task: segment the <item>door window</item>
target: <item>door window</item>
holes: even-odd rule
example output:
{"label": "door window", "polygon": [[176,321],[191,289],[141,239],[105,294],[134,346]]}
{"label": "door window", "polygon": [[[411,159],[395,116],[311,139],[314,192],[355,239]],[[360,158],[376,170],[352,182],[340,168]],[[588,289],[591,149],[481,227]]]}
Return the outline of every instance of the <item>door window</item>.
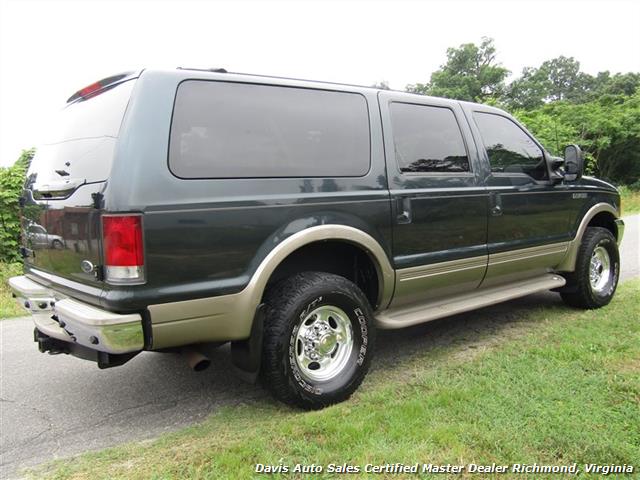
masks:
{"label": "door window", "polygon": [[453,112],[447,108],[396,102],[390,104],[390,112],[396,161],[402,173],[452,173],[469,172],[469,161],[461,132]]}
{"label": "door window", "polygon": [[524,130],[511,120],[499,115],[481,112],[473,112],[474,120],[480,131],[491,165],[491,171],[495,173],[507,173],[526,174],[539,181],[548,179],[548,174],[542,150]]}

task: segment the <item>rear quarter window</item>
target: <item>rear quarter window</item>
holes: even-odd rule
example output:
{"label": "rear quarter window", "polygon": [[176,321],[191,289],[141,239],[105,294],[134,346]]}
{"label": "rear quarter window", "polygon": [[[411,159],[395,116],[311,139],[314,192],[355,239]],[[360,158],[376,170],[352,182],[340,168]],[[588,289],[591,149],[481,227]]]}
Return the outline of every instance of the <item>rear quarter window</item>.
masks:
{"label": "rear quarter window", "polygon": [[370,162],[370,138],[368,108],[364,96],[355,93],[277,86],[193,80],[180,83],[176,96],[171,128],[169,151],[169,167],[174,175],[183,178],[318,177],[364,176],[368,171]]}

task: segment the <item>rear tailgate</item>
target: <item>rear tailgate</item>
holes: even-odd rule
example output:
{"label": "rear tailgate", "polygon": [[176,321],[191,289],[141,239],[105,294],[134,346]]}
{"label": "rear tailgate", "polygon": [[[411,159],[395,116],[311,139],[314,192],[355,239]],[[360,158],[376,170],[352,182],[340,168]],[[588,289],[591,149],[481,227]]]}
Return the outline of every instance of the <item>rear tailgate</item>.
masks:
{"label": "rear tailgate", "polygon": [[135,81],[129,74],[109,78],[117,81],[105,84],[103,80],[82,90],[70,98],[70,102],[62,111],[51,131],[51,138],[38,149],[28,171],[24,195],[23,222],[24,240],[28,255],[26,259],[27,264],[37,269],[85,284],[101,285],[92,268],[101,264],[100,209],[113,158],[119,131]]}

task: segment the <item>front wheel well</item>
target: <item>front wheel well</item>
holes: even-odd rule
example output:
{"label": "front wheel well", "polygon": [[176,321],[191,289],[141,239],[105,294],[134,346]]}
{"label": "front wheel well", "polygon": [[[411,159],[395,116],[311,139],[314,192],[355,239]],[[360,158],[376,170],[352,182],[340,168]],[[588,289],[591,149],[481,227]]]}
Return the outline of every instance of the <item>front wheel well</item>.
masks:
{"label": "front wheel well", "polygon": [[365,295],[373,309],[377,308],[379,301],[380,286],[378,276],[378,270],[374,261],[364,248],[348,242],[330,240],[310,243],[294,251],[285,258],[272,273],[267,284],[267,290],[278,282],[297,273],[308,271],[324,272],[339,275],[355,283]]}
{"label": "front wheel well", "polygon": [[590,227],[599,227],[604,228],[610,231],[616,240],[618,240],[618,230],[616,226],[615,219],[614,215],[609,212],[600,212],[593,217],[589,222],[587,226]]}

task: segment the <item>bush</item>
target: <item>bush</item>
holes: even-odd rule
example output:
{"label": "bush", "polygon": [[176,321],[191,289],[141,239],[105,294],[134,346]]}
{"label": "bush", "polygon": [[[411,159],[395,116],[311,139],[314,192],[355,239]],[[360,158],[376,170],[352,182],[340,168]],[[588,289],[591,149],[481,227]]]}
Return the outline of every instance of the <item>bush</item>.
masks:
{"label": "bush", "polygon": [[13,297],[7,282],[9,278],[22,274],[23,269],[22,264],[18,263],[8,264],[0,262],[0,319],[9,318],[26,314],[26,311],[21,308]]}
{"label": "bush", "polygon": [[12,167],[0,167],[0,262],[4,262],[8,263],[20,261],[19,251],[20,237],[20,213],[19,200],[24,182],[25,174],[29,164],[35,152],[33,149],[23,151],[20,157]]}

